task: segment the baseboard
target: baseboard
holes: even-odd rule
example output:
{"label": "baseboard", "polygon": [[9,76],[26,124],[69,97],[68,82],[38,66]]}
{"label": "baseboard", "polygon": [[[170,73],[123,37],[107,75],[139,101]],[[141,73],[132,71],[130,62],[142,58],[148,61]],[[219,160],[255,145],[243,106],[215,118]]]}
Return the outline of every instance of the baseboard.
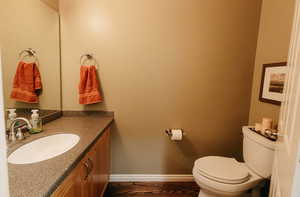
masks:
{"label": "baseboard", "polygon": [[189,174],[145,174],[114,174],[110,175],[110,182],[193,182],[194,180],[193,176]]}

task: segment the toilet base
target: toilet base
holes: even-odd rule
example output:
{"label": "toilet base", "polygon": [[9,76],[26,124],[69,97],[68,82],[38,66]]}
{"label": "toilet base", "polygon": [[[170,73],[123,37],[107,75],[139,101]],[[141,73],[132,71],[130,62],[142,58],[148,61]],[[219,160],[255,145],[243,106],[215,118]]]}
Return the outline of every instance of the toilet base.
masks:
{"label": "toilet base", "polygon": [[204,190],[200,190],[198,197],[221,197],[221,196],[213,194],[210,192]]}
{"label": "toilet base", "polygon": [[[201,189],[199,193],[198,197],[224,197],[224,195],[219,195],[206,190]],[[230,197],[246,197],[242,195],[237,195],[239,196],[227,196]]]}

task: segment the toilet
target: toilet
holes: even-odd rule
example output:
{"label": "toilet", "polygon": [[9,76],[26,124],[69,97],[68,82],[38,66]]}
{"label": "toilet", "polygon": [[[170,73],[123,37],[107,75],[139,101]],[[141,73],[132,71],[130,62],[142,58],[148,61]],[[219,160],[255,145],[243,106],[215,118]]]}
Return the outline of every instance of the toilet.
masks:
{"label": "toilet", "polygon": [[250,196],[255,197],[259,197],[258,188],[259,185],[262,181],[271,177],[275,146],[275,142],[268,139],[252,131],[249,127],[246,126],[242,128],[243,136],[243,155],[245,162],[239,162],[233,158],[214,156],[203,157],[195,161],[193,169],[193,175],[196,182],[200,187],[199,197],[242,197],[247,196],[247,191],[252,190]]}

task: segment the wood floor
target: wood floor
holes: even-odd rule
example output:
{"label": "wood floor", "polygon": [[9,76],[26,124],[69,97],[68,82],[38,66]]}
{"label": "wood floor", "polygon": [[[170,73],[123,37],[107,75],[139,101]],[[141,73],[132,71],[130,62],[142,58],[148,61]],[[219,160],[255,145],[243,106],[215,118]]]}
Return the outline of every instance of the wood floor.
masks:
{"label": "wood floor", "polygon": [[110,183],[107,190],[105,194],[105,197],[197,197],[199,192],[199,188],[197,184],[193,182],[171,183],[156,183],[150,182],[152,183],[135,182],[137,183]]}

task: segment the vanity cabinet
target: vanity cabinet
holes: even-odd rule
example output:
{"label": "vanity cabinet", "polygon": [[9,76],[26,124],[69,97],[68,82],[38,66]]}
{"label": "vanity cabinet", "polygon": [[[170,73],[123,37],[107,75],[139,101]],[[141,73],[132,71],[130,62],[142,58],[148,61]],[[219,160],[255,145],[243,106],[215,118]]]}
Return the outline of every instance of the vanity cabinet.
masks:
{"label": "vanity cabinet", "polygon": [[110,129],[108,128],[90,149],[89,151],[77,165],[73,170],[63,182],[56,190],[52,195],[52,197],[99,197],[103,196],[109,180],[110,166]]}

